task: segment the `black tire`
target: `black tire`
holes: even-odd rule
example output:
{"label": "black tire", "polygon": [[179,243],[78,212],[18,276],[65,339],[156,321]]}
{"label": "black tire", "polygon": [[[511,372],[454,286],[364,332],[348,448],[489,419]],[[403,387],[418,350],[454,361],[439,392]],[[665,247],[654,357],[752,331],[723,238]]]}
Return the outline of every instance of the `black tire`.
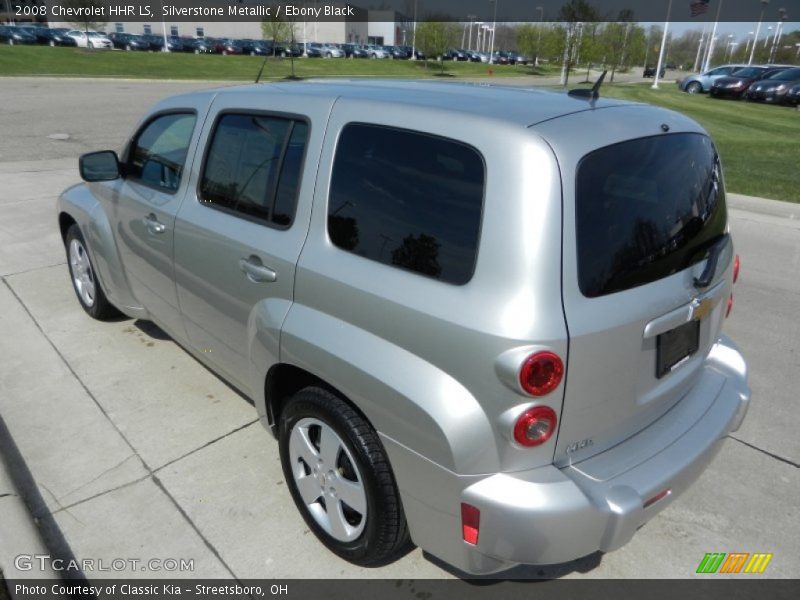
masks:
{"label": "black tire", "polygon": [[[340,397],[322,388],[309,387],[296,392],[282,411],[279,424],[279,447],[284,476],[295,504],[309,527],[326,547],[345,560],[360,566],[378,566],[390,562],[410,546],[410,538],[396,482],[385,452],[377,434],[368,422]],[[343,448],[339,448],[336,462],[337,476],[360,483],[366,496],[366,517],[360,515],[365,521],[358,537],[347,542],[336,539],[317,522],[300,494],[296,481],[295,469],[299,468],[309,476],[313,476],[310,469],[302,459],[295,463],[291,457],[290,438],[296,425],[310,421],[319,422],[333,430],[355,463],[353,470]],[[328,511],[321,493],[317,502],[321,511]],[[348,478],[347,469],[355,474]]]}
{"label": "black tire", "polygon": [[691,94],[696,94],[701,92],[702,91],[702,87],[700,83],[698,82],[692,82],[687,86],[686,91]]}
{"label": "black tire", "polygon": [[[86,313],[93,318],[103,321],[117,317],[121,314],[108,300],[96,275],[96,271],[87,250],[88,247],[77,224],[73,224],[68,230],[65,240],[65,247],[67,255],[67,262],[70,274],[70,279],[79,302]],[[80,290],[77,281],[80,277],[79,267],[73,256],[73,244],[80,248],[85,258],[85,263],[88,267],[88,278],[93,284],[93,292],[90,298]]]}

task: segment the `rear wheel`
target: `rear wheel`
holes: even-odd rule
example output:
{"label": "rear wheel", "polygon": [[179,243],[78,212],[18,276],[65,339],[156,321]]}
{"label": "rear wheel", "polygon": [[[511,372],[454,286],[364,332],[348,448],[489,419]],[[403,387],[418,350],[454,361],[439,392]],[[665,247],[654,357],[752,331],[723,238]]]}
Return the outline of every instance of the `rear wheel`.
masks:
{"label": "rear wheel", "polygon": [[94,268],[88,253],[86,244],[78,226],[74,224],[68,229],[65,241],[70,275],[75,293],[83,309],[92,317],[99,320],[106,320],[119,315],[119,311],[108,301],[96,276]]}
{"label": "rear wheel", "polygon": [[352,563],[364,566],[389,562],[406,548],[410,541],[397,486],[384,450],[376,433],[369,423],[341,398],[322,388],[308,387],[294,395],[282,412],[279,425],[281,461],[285,478],[295,503],[309,527],[330,550]]}
{"label": "rear wheel", "polygon": [[687,86],[686,91],[691,94],[696,94],[701,92],[702,91],[702,87],[700,83],[698,82],[692,82]]}

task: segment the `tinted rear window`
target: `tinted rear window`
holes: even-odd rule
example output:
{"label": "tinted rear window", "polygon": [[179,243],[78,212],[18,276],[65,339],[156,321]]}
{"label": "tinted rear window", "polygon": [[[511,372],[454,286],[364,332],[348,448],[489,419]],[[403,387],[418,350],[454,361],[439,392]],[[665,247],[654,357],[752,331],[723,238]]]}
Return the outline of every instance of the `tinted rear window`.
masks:
{"label": "tinted rear window", "polygon": [[724,231],[727,221],[723,186],[718,156],[710,139],[701,134],[674,134],[629,141],[600,149],[583,158],[578,168],[576,198],[578,268],[580,290],[588,297],[596,297],[636,287],[676,273],[703,259],[705,251]]}
{"label": "tinted rear window", "polygon": [[363,124],[349,124],[342,130],[334,161],[329,202],[328,229],[331,240],[338,247],[376,261],[455,284],[465,284],[472,276],[476,259],[482,210],[485,171],[483,160],[476,150],[460,142],[417,132]]}

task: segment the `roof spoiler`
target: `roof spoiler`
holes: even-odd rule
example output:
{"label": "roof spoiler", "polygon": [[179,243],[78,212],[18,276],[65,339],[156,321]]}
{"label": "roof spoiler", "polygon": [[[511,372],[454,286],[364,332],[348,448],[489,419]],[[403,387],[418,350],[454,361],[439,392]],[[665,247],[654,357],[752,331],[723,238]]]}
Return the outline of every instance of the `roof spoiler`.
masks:
{"label": "roof spoiler", "polygon": [[592,101],[599,99],[599,90],[604,80],[608,70],[604,70],[591,89],[581,88],[569,90],[568,95],[572,97]]}

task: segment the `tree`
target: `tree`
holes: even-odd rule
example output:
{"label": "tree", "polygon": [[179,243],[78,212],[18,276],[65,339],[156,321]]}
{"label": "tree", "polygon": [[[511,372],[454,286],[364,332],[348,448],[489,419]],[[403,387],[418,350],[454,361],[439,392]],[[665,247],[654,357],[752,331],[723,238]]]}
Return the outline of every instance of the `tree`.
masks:
{"label": "tree", "polygon": [[75,16],[75,20],[69,22],[77,28],[87,32],[91,30],[97,30],[106,24],[107,20],[104,16],[107,7],[106,3],[101,0],[61,0],[60,5],[66,9],[73,9]]}
{"label": "tree", "polygon": [[294,36],[294,23],[286,21],[278,17],[272,16],[263,18],[261,23],[262,37],[266,40],[272,40],[273,44],[273,56],[275,56],[277,44],[293,42]]}
{"label": "tree", "polygon": [[562,84],[567,85],[571,68],[578,55],[579,47],[582,42],[580,36],[582,24],[596,22],[600,19],[595,9],[585,0],[570,0],[559,10],[559,19],[564,23],[564,49],[562,61]]}
{"label": "tree", "polygon": [[418,25],[416,36],[416,45],[424,54],[426,58],[426,69],[428,59],[435,57],[439,58],[442,71],[444,71],[444,61],[440,59],[444,53],[454,45],[454,41],[457,33],[454,25],[450,23],[431,21],[426,21]]}

